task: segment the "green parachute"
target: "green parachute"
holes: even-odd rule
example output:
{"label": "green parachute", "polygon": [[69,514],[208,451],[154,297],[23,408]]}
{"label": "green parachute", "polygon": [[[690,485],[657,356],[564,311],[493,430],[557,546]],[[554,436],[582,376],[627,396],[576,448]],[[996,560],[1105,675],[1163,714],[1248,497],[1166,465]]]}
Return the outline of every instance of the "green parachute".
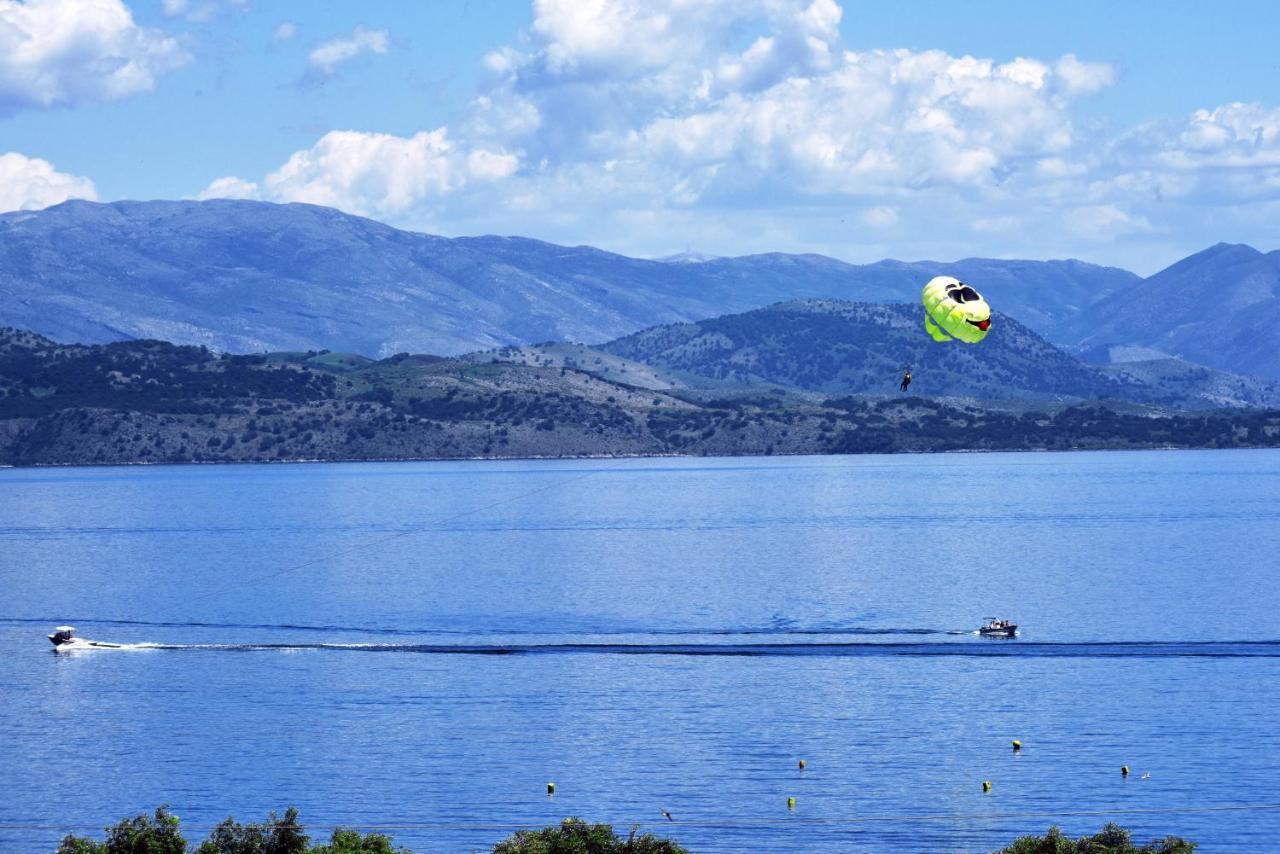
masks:
{"label": "green parachute", "polygon": [[956,339],[972,344],[982,341],[988,333],[991,323],[991,308],[977,291],[956,279],[948,276],[939,276],[932,279],[923,289],[922,300],[925,310],[925,328],[936,342],[944,342]]}

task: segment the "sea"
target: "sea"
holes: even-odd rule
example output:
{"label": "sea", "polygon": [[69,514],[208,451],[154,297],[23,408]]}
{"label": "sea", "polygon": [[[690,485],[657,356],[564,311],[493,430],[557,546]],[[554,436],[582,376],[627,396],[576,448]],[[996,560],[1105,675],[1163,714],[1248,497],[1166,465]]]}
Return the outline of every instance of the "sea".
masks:
{"label": "sea", "polygon": [[[247,824],[294,805],[315,842],[339,825],[386,833],[417,853],[486,851],[512,832],[576,818],[673,838],[693,852],[989,852],[1055,824],[1074,837],[1117,821],[1141,843],[1176,833],[1210,852],[1275,851],[1280,827],[1280,452],[1274,450],[1165,451],[108,467],[0,470],[0,852],[52,852],[67,833],[103,838],[105,826],[166,804],[195,844],[227,815]],[[62,623],[119,648],[56,652],[44,636]],[[1018,622],[1015,639],[980,638],[975,630],[989,616]]]}

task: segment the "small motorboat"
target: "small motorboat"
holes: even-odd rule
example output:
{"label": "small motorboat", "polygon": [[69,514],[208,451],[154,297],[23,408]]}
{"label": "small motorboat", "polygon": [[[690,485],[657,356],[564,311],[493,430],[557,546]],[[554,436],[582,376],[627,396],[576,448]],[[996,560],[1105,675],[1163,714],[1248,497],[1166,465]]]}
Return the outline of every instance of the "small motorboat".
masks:
{"label": "small motorboat", "polygon": [[980,635],[990,637],[998,637],[1011,638],[1015,636],[1018,628],[1017,624],[1007,620],[999,620],[993,617],[986,617],[987,622],[981,626],[978,631]]}
{"label": "small motorboat", "polygon": [[70,651],[75,649],[100,648],[119,649],[122,645],[89,640],[76,637],[74,627],[64,625],[56,627],[53,633],[46,635],[57,651]]}

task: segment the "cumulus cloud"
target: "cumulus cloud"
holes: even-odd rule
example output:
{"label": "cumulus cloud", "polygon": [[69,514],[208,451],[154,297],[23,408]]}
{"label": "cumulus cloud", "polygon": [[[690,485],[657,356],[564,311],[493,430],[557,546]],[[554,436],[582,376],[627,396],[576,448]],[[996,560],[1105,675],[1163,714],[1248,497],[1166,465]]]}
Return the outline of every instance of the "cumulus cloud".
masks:
{"label": "cumulus cloud", "polygon": [[1233,103],[1195,111],[1181,121],[1171,120],[1149,123],[1126,132],[1112,145],[1107,158],[1094,164],[1087,177],[1094,197],[1104,201],[1125,200],[1150,206],[1153,219],[1160,209],[1188,212],[1195,206],[1208,213],[1227,206],[1260,205],[1280,201],[1280,108],[1253,103]]}
{"label": "cumulus cloud", "polygon": [[899,220],[899,214],[893,207],[885,206],[876,206],[863,212],[861,219],[864,224],[874,228],[888,228],[897,224]]}
{"label": "cumulus cloud", "polygon": [[468,186],[482,185],[510,176],[519,166],[519,156],[502,151],[454,145],[445,128],[404,137],[388,134],[351,131],[330,131],[311,148],[295,152],[283,166],[267,175],[261,184],[230,175],[213,181],[197,198],[249,198],[283,202],[301,202],[329,206],[358,214],[393,220],[414,208],[428,206]]}
{"label": "cumulus cloud", "polygon": [[1115,81],[1115,71],[1109,64],[1101,63],[1082,62],[1074,54],[1066,54],[1057,63],[1055,69],[1058,78],[1067,92],[1071,94],[1090,94],[1111,86]]}
{"label": "cumulus cloud", "polygon": [[395,214],[404,211],[414,202],[449,193],[457,179],[447,131],[441,130],[417,133],[409,139],[388,134],[330,131],[310,149],[294,153],[282,167],[267,176],[264,187],[271,198],[339,207],[359,213]]}
{"label": "cumulus cloud", "polygon": [[1198,109],[1189,119],[1178,137],[1179,148],[1172,151],[1166,160],[1176,166],[1209,165],[1227,167],[1280,166],[1280,108],[1266,108],[1259,104],[1232,103],[1212,110]]}
{"label": "cumulus cloud", "polygon": [[256,199],[260,197],[259,188],[256,183],[244,180],[234,176],[225,176],[214,180],[205,189],[196,195],[195,199],[202,200],[219,198],[230,199]]}
{"label": "cumulus cloud", "polygon": [[338,38],[322,43],[312,50],[308,57],[308,63],[311,70],[326,77],[332,75],[339,66],[365,54],[385,54],[389,48],[389,33],[385,30],[371,30],[357,26],[349,37]]}
{"label": "cumulus cloud", "polygon": [[288,41],[296,37],[298,31],[298,27],[296,23],[291,21],[283,21],[274,30],[272,36],[272,42],[279,42]]}
{"label": "cumulus cloud", "polygon": [[1006,62],[934,51],[889,50],[849,51],[839,47],[840,7],[832,0],[714,0],[693,4],[676,0],[536,0],[530,41],[493,51],[484,60],[494,79],[457,131],[458,136],[521,150],[526,168],[510,182],[522,200],[542,198],[547,209],[562,206],[561,192],[581,204],[626,200],[637,207],[782,208],[848,202],[865,205],[906,215],[906,207],[878,205],[874,201],[937,192],[999,194],[1036,175],[1037,165],[1061,173],[1081,138],[1073,114],[1075,100],[1112,80],[1111,67],[1070,56],[1051,62],[1022,57]]}
{"label": "cumulus cloud", "polygon": [[111,100],[154,89],[156,78],[187,63],[191,59],[177,40],[158,31],[138,27],[127,7],[119,0],[0,0],[0,114],[30,107],[50,107],[88,101]]}
{"label": "cumulus cloud", "polygon": [[1133,215],[1114,204],[1080,206],[1069,211],[1065,218],[1067,226],[1076,234],[1090,240],[1109,239],[1120,235],[1138,232],[1147,232],[1151,230],[1151,224],[1145,217]]}
{"label": "cumulus cloud", "polygon": [[228,9],[239,11],[247,11],[249,7],[249,0],[181,0],[162,0],[161,8],[164,15],[173,18],[179,18],[196,23],[205,23],[212,20]]}
{"label": "cumulus cloud", "polygon": [[[852,255],[848,222],[859,224],[858,234],[915,241],[891,250],[897,256],[1072,253],[1107,243],[1167,234],[1170,221],[1210,198],[1223,205],[1241,200],[1280,201],[1280,110],[1249,103],[1201,109],[1192,116],[1117,131],[1081,117],[1081,100],[1118,83],[1114,67],[1075,56],[994,58],[902,49],[850,51],[840,43],[841,6],[830,0],[537,0],[528,32],[482,58],[489,78],[464,115],[450,126],[403,137],[364,131],[333,131],[255,184],[237,179],[216,191],[328,204],[409,225],[461,232],[503,230],[659,256],[694,242],[717,253],[785,247]],[[317,47],[311,62],[319,74],[387,43],[358,28],[352,36]]]}
{"label": "cumulus cloud", "polygon": [[58,172],[50,162],[37,158],[30,158],[15,152],[0,154],[0,212],[18,210],[30,210],[41,209],[74,198],[97,200],[97,195],[93,182],[87,178]]}

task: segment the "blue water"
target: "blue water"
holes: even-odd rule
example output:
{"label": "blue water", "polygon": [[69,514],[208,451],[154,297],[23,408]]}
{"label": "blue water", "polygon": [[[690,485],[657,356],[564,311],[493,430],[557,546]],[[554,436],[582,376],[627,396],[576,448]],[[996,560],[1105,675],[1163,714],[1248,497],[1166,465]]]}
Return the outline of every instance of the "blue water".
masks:
{"label": "blue water", "polygon": [[[672,835],[694,851],[988,851],[1054,823],[1077,835],[1115,819],[1143,840],[1178,832],[1210,851],[1267,851],[1280,836],[1280,451],[1153,452],[0,470],[0,852],[51,852],[65,832],[94,833],[121,818],[168,802],[194,841],[228,813],[249,821],[292,804],[318,836],[338,823],[385,829],[419,853],[483,850],[519,827],[552,824],[568,814]],[[42,635],[64,621],[88,637],[137,647],[55,655]],[[1016,641],[982,639],[969,633],[987,615],[1015,618],[1024,628]]]}

